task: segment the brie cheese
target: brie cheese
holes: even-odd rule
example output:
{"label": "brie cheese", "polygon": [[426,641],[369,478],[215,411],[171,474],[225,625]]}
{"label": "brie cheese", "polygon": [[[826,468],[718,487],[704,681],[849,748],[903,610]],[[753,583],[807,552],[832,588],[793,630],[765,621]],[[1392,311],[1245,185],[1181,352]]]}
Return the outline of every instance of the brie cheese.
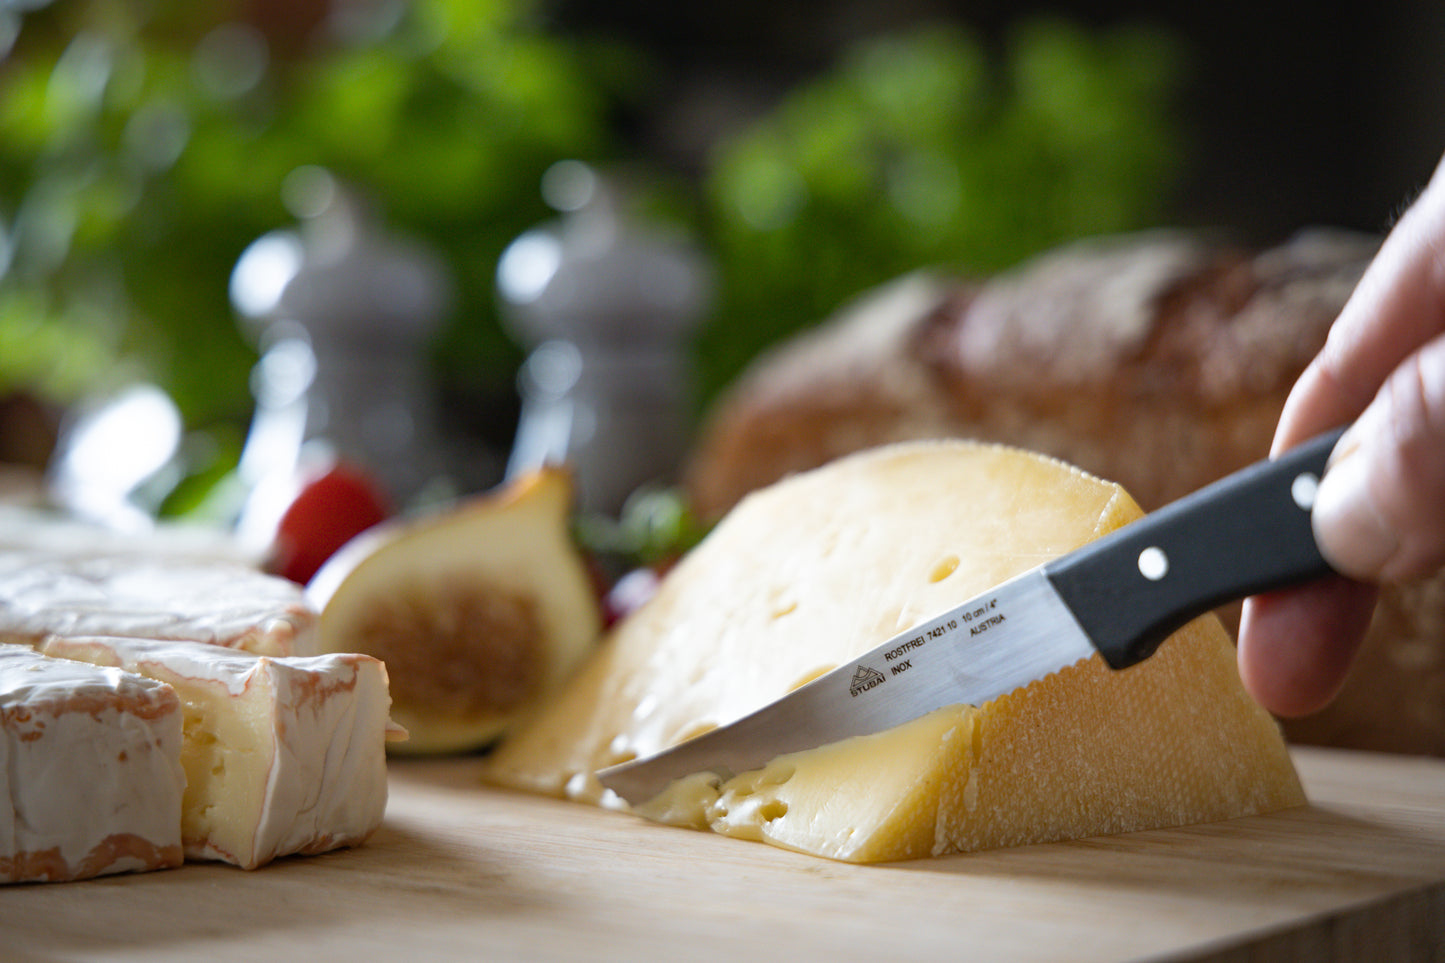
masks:
{"label": "brie cheese", "polygon": [[235,562],[193,558],[122,555],[81,556],[38,549],[13,549],[0,552],[0,641],[34,645],[49,635],[102,635],[196,641],[268,655],[308,655],[316,651],[316,612],[305,603],[301,586]]}
{"label": "brie cheese", "polygon": [[274,659],[196,643],[105,637],[50,638],[40,646],[46,654],[124,669],[173,686],[184,706],[185,732],[180,757],[187,781],[180,828],[187,858],[221,860],[250,870],[288,854],[316,853],[363,842],[381,823],[387,798],[385,743],[391,730],[385,666],[374,658],[356,653]]}
{"label": "brie cheese", "polygon": [[180,820],[185,779],[180,763],[182,720],[180,701],[169,686],[119,670],[48,658],[21,646],[0,644],[0,882],[77,880],[105,874],[168,868],[182,863]]}

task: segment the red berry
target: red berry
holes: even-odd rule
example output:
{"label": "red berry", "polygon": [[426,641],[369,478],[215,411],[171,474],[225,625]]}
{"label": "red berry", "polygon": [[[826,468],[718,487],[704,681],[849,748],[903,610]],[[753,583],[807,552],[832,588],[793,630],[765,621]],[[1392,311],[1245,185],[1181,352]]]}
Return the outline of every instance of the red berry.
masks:
{"label": "red berry", "polygon": [[609,626],[623,619],[643,606],[656,592],[660,584],[661,577],[659,572],[651,568],[643,567],[631,571],[623,575],[612,587],[603,600],[604,621]]}
{"label": "red berry", "polygon": [[304,485],[281,518],[274,541],[272,567],[277,573],[304,585],[331,555],[356,535],[389,517],[390,511],[388,499],[377,484],[358,468],[337,464]]}

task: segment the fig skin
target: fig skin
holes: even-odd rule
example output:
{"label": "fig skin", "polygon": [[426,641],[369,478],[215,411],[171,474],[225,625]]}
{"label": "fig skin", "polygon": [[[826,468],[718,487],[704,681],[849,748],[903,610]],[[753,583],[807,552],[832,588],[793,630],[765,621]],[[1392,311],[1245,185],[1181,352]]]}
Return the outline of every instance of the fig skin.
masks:
{"label": "fig skin", "polygon": [[396,518],[365,531],[330,558],[306,587],[307,598],[320,612],[319,637],[322,651],[360,651],[387,663],[395,719],[411,736],[390,749],[408,754],[460,753],[480,749],[495,741],[516,719],[547,699],[593,648],[603,628],[602,610],[588,562],[571,537],[572,479],[564,469],[545,468],[520,477],[488,493],[472,496],[417,518]]}

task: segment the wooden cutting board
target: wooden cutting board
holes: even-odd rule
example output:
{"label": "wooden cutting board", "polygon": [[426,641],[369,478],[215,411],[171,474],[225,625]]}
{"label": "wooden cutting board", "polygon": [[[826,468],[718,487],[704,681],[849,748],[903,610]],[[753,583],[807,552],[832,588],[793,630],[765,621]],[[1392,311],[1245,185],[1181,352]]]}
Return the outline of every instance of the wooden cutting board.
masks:
{"label": "wooden cutting board", "polygon": [[481,788],[477,760],[395,761],[386,823],[362,849],[284,861],[254,872],[200,863],[162,873],[0,888],[0,959],[10,963],[65,960],[362,961],[651,959],[755,961],[868,960],[1404,960],[1445,958],[1445,761],[1301,748],[1295,755],[1312,804],[1294,811],[1215,824],[880,866],[847,865],[575,805]]}

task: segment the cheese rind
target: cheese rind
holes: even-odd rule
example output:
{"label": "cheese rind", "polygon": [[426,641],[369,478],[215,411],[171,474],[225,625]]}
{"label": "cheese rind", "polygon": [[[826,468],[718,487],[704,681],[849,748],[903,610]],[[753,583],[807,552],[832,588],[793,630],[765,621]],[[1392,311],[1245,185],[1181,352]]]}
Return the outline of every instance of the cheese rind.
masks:
{"label": "cheese rind", "polygon": [[[846,458],[751,495],[666,577],[655,599],[623,623],[557,702],[501,746],[487,769],[492,782],[609,805],[593,772],[734,720],[965,599],[1126,523],[1142,513],[1123,490],[1054,460],[1011,449],[956,441],[897,445]],[[727,782],[691,777],[640,809],[645,815],[843,860],[872,862],[1221,819],[1300,804],[1304,798],[1276,724],[1244,692],[1235,673],[1232,644],[1211,615],[1174,634],[1151,660],[1124,673],[1112,673],[1095,658],[981,707],[949,707],[887,732],[787,756]]]}
{"label": "cheese rind", "polygon": [[307,655],[316,651],[316,611],[306,604],[300,586],[233,561],[107,554],[88,556],[31,548],[0,551],[0,641],[36,645],[48,635],[76,636],[105,635],[202,642],[266,655]]}
{"label": "cheese rind", "polygon": [[50,655],[117,667],[163,682],[177,690],[185,707],[185,740],[180,756],[188,781],[180,827],[187,858],[221,860],[250,870],[288,854],[320,852],[361,843],[381,824],[387,797],[385,747],[389,726],[386,668],[374,658],[356,653],[275,659],[194,643],[106,637],[53,638],[44,641],[41,650]]}
{"label": "cheese rind", "polygon": [[185,778],[179,762],[183,719],[179,699],[170,687],[123,671],[51,659],[20,646],[0,644],[0,881],[66,881],[116,873],[167,868],[182,863],[180,816]]}

